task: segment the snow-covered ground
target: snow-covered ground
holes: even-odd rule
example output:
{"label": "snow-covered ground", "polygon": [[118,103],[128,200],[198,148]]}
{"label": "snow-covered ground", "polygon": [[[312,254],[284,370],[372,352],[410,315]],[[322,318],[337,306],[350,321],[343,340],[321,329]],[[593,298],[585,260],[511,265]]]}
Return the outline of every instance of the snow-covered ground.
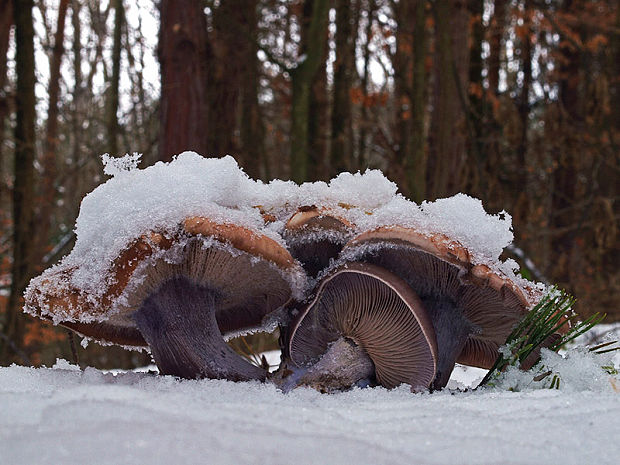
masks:
{"label": "snow-covered ground", "polygon": [[298,389],[286,395],[267,384],[205,380],[188,382],[141,372],[105,373],[90,367],[83,371],[61,360],[52,368],[31,368],[16,366],[0,368],[0,464],[56,464],[60,463],[101,464],[239,464],[407,463],[412,464],[620,464],[620,381],[617,376],[594,376],[577,361],[564,364],[566,379],[560,390],[535,389],[513,392],[500,388],[461,392],[454,387],[477,384],[482,371],[458,367],[447,390],[430,394],[411,394],[405,386],[389,391],[382,388],[360,389],[328,396],[309,389]]}

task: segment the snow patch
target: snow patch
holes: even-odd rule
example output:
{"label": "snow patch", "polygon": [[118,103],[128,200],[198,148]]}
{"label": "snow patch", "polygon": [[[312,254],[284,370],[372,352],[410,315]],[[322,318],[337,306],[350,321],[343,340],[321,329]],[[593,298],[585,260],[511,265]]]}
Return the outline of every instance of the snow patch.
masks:
{"label": "snow patch", "polygon": [[620,453],[617,430],[620,413],[619,394],[606,391],[529,390],[512,392],[496,389],[462,392],[445,390],[431,394],[412,394],[405,386],[389,391],[383,388],[357,389],[336,395],[323,395],[304,387],[285,395],[269,384],[231,382],[215,380],[181,381],[171,377],[131,372],[112,374],[89,368],[84,371],[73,370],[68,363],[58,362],[57,368],[0,367],[0,461],[16,465],[70,463],[108,464],[112,463],[187,464],[269,463],[323,464],[328,463],[414,463],[435,464],[458,463],[494,464],[501,463],[526,464],[554,463],[575,464],[616,464]]}

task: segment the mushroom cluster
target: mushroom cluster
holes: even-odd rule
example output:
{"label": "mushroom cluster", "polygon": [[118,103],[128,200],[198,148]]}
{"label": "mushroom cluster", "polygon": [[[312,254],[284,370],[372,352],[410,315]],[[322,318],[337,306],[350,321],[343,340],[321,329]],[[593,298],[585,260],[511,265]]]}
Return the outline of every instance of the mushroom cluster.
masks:
{"label": "mushroom cluster", "polygon": [[[127,169],[121,161],[106,170],[115,176],[85,198],[76,227],[78,240],[73,253],[32,281],[25,294],[27,312],[50,320],[100,342],[135,348],[148,348],[161,373],[187,378],[212,378],[238,381],[270,379],[285,391],[298,386],[310,386],[325,393],[366,385],[379,385],[389,388],[408,383],[414,392],[445,387],[456,362],[490,369],[508,333],[542,294],[542,288],[515,276],[512,263],[499,262],[499,254],[511,237],[509,216],[488,216],[478,201],[462,195],[433,204],[416,205],[395,192],[397,187],[376,171],[353,175],[345,172],[330,182],[300,185],[279,181],[266,184],[248,179],[231,158],[208,159],[186,152],[167,165],[161,163],[143,170]],[[274,376],[244,360],[227,345],[224,338],[258,329],[272,330],[279,325],[283,361]]]}

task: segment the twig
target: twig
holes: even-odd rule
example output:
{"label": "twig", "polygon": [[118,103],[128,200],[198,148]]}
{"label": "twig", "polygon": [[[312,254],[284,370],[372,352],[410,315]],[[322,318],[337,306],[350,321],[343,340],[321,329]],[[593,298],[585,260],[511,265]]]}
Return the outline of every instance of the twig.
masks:
{"label": "twig", "polygon": [[53,249],[44,256],[42,260],[45,265],[54,264],[64,253],[64,252],[71,243],[75,241],[75,234],[72,230],[71,232],[62,237],[60,241],[55,245]]}
{"label": "twig", "polygon": [[73,332],[67,329],[68,338],[73,358],[74,364],[79,366],[79,359],[74,336]]}

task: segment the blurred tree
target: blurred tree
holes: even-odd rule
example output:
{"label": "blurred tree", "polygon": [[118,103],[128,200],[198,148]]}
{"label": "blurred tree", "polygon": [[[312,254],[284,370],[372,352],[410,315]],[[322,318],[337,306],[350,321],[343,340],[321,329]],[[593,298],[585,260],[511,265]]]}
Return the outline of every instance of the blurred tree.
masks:
{"label": "blurred tree", "polygon": [[[325,60],[321,60],[321,65],[313,80],[311,87],[310,95],[308,123],[308,169],[307,178],[309,181],[320,180],[326,180],[332,177],[328,174],[330,165],[327,152],[330,134],[330,123],[329,119],[330,109],[329,88],[328,81],[327,64]],[[327,47],[325,50],[325,56],[327,56]]]}
{"label": "blurred tree", "polygon": [[258,25],[257,12],[258,4],[256,0],[248,1],[231,0],[212,7],[212,25],[208,39],[212,55],[209,65],[209,82],[208,97],[210,106],[209,113],[218,116],[212,119],[207,129],[208,135],[208,153],[213,156],[233,155],[251,176],[258,178],[265,174],[266,166],[264,160],[263,131],[258,100],[259,70],[257,29]]}
{"label": "blurred tree", "polygon": [[[329,51],[327,46],[324,46],[319,68],[312,79],[308,110],[308,168],[307,181],[322,180],[327,180],[331,177],[329,171],[328,149],[330,133],[330,104],[327,65]],[[312,2],[304,2],[301,22],[305,26],[301,28],[300,49],[306,49],[308,37],[310,30],[308,26],[312,20],[313,8]],[[330,34],[326,26],[324,30],[326,44],[328,43]]]}
{"label": "blurred tree", "polygon": [[240,153],[243,158],[243,165],[248,175],[254,178],[267,180],[269,176],[264,144],[265,134],[262,111],[259,102],[259,95],[260,65],[258,57],[258,0],[252,0],[245,3],[245,7],[238,9],[245,15],[242,19],[248,30],[248,37],[242,50],[243,55],[240,61],[245,64],[244,71],[241,76],[241,95],[240,136],[241,140]]}
{"label": "blurred tree", "polygon": [[36,146],[35,129],[36,114],[35,109],[35,91],[34,33],[32,16],[33,0],[15,0],[13,7],[15,30],[15,63],[17,79],[16,88],[16,121],[14,133],[15,148],[14,155],[13,220],[13,260],[11,272],[12,278],[9,298],[2,330],[5,337],[0,343],[0,360],[4,361],[21,354],[19,349],[22,345],[24,329],[24,318],[21,312],[22,294],[33,273],[32,255],[33,251],[34,201],[35,175],[34,166]]}
{"label": "blurred tree", "polygon": [[105,118],[107,127],[108,153],[114,156],[120,156],[118,147],[119,129],[118,117],[120,73],[122,41],[122,34],[124,19],[124,8],[122,0],[113,0],[115,14],[114,19],[112,61],[112,73],[110,80],[106,105],[107,105]]}
{"label": "blurred tree", "polygon": [[326,45],[326,31],[328,18],[329,4],[328,0],[306,0],[306,4],[312,6],[309,23],[300,26],[308,29],[301,34],[306,37],[300,50],[296,66],[290,70],[292,85],[291,119],[291,179],[297,182],[303,182],[308,179],[309,141],[309,120],[311,95],[311,87],[316,74],[319,70]]}
{"label": "blurred tree", "polygon": [[458,0],[437,0],[434,4],[435,41],[433,106],[431,126],[430,153],[428,168],[429,192],[431,199],[452,195],[459,192],[467,175],[468,165],[466,149],[467,115],[465,109],[465,98],[467,87],[469,52],[469,14],[466,3]]}
{"label": "blurred tree", "polygon": [[398,127],[398,160],[404,171],[401,182],[403,191],[417,202],[425,199],[426,189],[427,163],[425,130],[424,126],[425,118],[426,73],[425,62],[427,58],[426,45],[426,0],[417,0],[413,2],[398,2],[396,13],[397,20],[396,51],[394,58],[395,93]]}
{"label": "blurred tree", "polygon": [[353,166],[353,152],[352,103],[350,94],[354,84],[356,52],[357,27],[357,9],[360,8],[359,1],[353,2],[342,0],[336,0],[336,20],[335,47],[336,57],[333,67],[334,80],[333,87],[333,99],[331,123],[331,146],[330,169],[329,178],[343,171],[350,171]]}
{"label": "blurred tree", "polygon": [[50,244],[50,231],[53,214],[54,204],[57,197],[56,181],[57,177],[57,163],[59,144],[59,122],[60,74],[61,64],[64,52],[65,20],[68,8],[69,0],[60,0],[57,21],[57,28],[54,37],[54,43],[50,65],[50,76],[48,86],[48,109],[44,150],[42,161],[43,174],[40,184],[39,195],[37,201],[37,214],[38,218],[37,239],[33,263],[37,267],[41,266],[44,256],[48,251],[48,244]]}
{"label": "blurred tree", "polygon": [[489,49],[488,68],[487,72],[488,78],[488,87],[495,95],[499,94],[500,73],[502,61],[502,39],[505,33],[505,26],[508,0],[494,0],[493,4],[494,6],[493,13],[491,17],[489,29]]}
{"label": "blurred tree", "polygon": [[[11,28],[13,24],[12,0],[0,0],[0,201],[2,203],[5,191],[3,153],[4,149],[5,123],[9,110],[9,103],[7,93],[5,89],[8,59],[7,55]],[[2,217],[0,215],[0,222]]]}
{"label": "blurred tree", "polygon": [[371,58],[372,56],[370,45],[376,5],[374,0],[366,0],[365,4],[359,8],[360,16],[365,12],[364,39],[364,43],[361,54],[363,58],[363,69],[360,81],[360,91],[357,97],[361,107],[359,116],[356,121],[358,128],[358,167],[364,167],[368,166],[368,155],[367,144],[369,137],[369,130],[371,126],[370,120],[369,103],[369,86],[371,82],[370,69]]}
{"label": "blurred tree", "polygon": [[160,15],[161,20],[158,53],[161,69],[161,99],[160,108],[161,120],[159,156],[161,160],[169,161],[175,155],[185,150],[193,150],[199,153],[208,154],[209,101],[208,96],[209,83],[207,77],[207,69],[212,55],[207,39],[206,19],[200,2],[189,0],[161,0]]}
{"label": "blurred tree", "polygon": [[246,9],[253,8],[245,2],[238,0],[223,1],[213,9],[212,18],[213,27],[208,39],[212,54],[212,58],[208,64],[210,76],[208,90],[209,94],[210,112],[218,117],[213,117],[207,129],[209,139],[207,153],[212,156],[219,157],[229,154],[240,157],[239,161],[243,164],[243,154],[240,154],[240,141],[236,134],[242,77],[252,65],[244,60],[248,57],[245,51],[250,45],[248,38],[250,25],[246,24]]}

